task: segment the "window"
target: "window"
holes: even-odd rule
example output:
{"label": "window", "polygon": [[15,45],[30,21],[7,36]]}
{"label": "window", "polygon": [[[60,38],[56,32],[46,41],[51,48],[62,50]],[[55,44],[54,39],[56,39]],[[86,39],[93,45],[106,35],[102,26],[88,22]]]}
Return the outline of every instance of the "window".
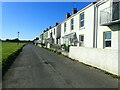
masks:
{"label": "window", "polygon": [[74,19],[71,19],[71,30],[74,30]]}
{"label": "window", "polygon": [[84,13],[80,14],[80,28],[83,27],[84,27]]}
{"label": "window", "polygon": [[79,46],[84,46],[84,35],[79,35]]}
{"label": "window", "polygon": [[111,32],[104,32],[104,47],[111,47]]}
{"label": "window", "polygon": [[64,23],[64,32],[66,32],[66,23]]}
{"label": "window", "polygon": [[54,36],[55,34],[55,27],[54,29]]}
{"label": "window", "polygon": [[118,20],[119,18],[119,10],[120,6],[118,5],[120,5],[120,1],[118,0],[113,0],[112,13],[113,11],[112,16],[112,21]]}

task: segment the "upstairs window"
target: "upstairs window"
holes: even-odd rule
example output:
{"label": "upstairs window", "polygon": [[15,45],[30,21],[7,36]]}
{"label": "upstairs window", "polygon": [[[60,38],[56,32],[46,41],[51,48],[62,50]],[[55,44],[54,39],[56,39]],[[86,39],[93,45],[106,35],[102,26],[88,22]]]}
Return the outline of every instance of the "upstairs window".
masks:
{"label": "upstairs window", "polygon": [[55,27],[54,29],[54,36],[55,34]]}
{"label": "upstairs window", "polygon": [[71,19],[71,30],[74,30],[74,19]]}
{"label": "upstairs window", "polygon": [[64,32],[66,32],[66,21],[64,24]]}
{"label": "upstairs window", "polygon": [[104,32],[104,48],[107,47],[111,47],[111,32]]}
{"label": "upstairs window", "polygon": [[119,16],[120,12],[120,9],[119,11],[120,7],[120,1],[118,0],[113,0],[112,13],[113,11],[112,16],[112,21],[119,20],[120,18],[120,14]]}
{"label": "upstairs window", "polygon": [[84,13],[80,14],[80,28],[83,27],[84,27]]}

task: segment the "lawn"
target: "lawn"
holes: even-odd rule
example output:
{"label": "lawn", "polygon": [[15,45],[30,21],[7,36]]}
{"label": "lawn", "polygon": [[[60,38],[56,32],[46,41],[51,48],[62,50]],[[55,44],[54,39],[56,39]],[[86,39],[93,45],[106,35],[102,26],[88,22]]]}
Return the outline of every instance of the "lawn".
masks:
{"label": "lawn", "polygon": [[6,63],[8,59],[8,57],[16,55],[14,54],[23,47],[23,45],[27,44],[25,43],[19,43],[19,45],[16,44],[18,43],[6,42],[2,42],[2,46],[1,45],[0,47],[2,47],[2,59],[0,62],[0,65],[2,62],[2,65]]}

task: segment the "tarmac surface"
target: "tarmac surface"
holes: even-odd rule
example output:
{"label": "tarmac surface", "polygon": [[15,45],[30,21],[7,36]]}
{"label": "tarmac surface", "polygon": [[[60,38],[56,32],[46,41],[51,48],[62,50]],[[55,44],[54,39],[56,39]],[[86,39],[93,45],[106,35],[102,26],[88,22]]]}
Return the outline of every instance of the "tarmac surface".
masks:
{"label": "tarmac surface", "polygon": [[79,62],[75,61],[73,61],[61,55],[59,55],[55,53],[31,44],[29,44],[25,46],[20,54],[11,67],[8,71],[3,78],[2,84],[3,88],[118,88],[118,79],[116,79],[108,75],[101,71],[84,65]]}

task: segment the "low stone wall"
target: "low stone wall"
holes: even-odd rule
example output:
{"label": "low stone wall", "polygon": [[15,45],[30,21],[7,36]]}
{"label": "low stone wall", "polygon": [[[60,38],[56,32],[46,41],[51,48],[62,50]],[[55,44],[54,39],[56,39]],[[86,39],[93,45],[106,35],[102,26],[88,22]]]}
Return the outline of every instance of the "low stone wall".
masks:
{"label": "low stone wall", "polygon": [[78,47],[71,46],[70,48],[69,57],[73,58],[74,59],[79,60],[79,61],[87,64],[101,69],[114,74],[118,75],[120,75],[120,74],[118,74],[118,55],[119,55],[117,50],[103,49],[94,48]]}

